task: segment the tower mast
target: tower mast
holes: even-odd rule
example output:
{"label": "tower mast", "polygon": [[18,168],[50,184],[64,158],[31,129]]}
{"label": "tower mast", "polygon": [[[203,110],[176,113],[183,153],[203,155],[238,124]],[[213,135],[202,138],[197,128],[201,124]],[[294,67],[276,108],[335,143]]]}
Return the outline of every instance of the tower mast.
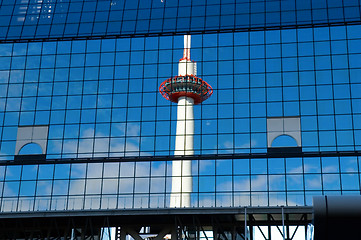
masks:
{"label": "tower mast", "polygon": [[[159,90],[163,97],[170,101],[178,103],[177,110],[177,122],[175,148],[174,156],[194,155],[193,139],[194,131],[194,119],[193,106],[202,102],[211,96],[213,92],[212,87],[200,78],[196,77],[197,69],[196,62],[193,62],[190,57],[191,39],[191,35],[184,35],[184,45],[183,58],[180,59],[178,65],[178,76],[168,79],[161,84]],[[172,185],[170,201],[170,207],[191,207],[192,178],[191,173],[191,160],[176,160],[172,162]]]}

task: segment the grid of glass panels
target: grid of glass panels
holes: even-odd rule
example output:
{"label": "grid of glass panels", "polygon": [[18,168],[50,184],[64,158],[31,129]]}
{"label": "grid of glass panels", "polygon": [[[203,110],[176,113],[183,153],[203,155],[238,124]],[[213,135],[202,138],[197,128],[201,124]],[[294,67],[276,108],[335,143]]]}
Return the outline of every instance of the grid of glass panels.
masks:
{"label": "grid of glass panels", "polygon": [[[21,211],[30,211],[99,209],[169,208],[171,185],[171,161],[146,161],[140,162],[69,163],[26,165],[1,165],[0,170],[0,212]],[[191,207],[233,207],[256,206],[297,206],[312,205],[312,196],[319,195],[360,195],[360,171],[361,157],[315,157],[313,158],[271,158],[204,160],[193,160],[192,166],[193,190],[191,194]]]}
{"label": "grid of glass panels", "polygon": [[[49,126],[47,158],[115,157],[173,155],[176,125],[176,105],[162,98],[158,91],[159,84],[169,78],[177,75],[178,62],[183,50],[183,36],[164,36],[159,37],[19,43],[0,44],[0,156],[2,160],[10,160],[14,158],[18,126]],[[267,118],[296,116],[301,118],[302,151],[346,151],[361,150],[361,49],[361,25],[347,26],[214,34],[193,35],[191,56],[198,64],[198,75],[214,88],[214,94],[202,104],[194,107],[195,123],[194,149],[196,154],[218,154],[267,152]]]}
{"label": "grid of glass panels", "polygon": [[170,33],[186,31],[220,30],[231,29],[245,29],[263,27],[272,27],[353,22],[360,22],[360,0],[319,0],[315,1],[309,0],[287,0],[277,1],[255,0],[199,0],[195,1],[189,0],[104,0],[100,1],[90,0],[1,0],[0,4],[0,40],[70,37],[120,35],[158,33]]}

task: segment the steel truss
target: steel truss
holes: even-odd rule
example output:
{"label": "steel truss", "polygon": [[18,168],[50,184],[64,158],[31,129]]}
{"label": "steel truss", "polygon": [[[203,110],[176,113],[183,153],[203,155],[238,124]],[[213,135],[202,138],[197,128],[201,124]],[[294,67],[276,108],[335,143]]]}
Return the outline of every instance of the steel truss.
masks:
{"label": "steel truss", "polygon": [[[268,208],[224,208],[166,209],[120,210],[47,212],[33,212],[0,214],[0,239],[110,239],[110,228],[116,229],[116,239],[123,240],[129,239],[140,240],[162,240],[166,238],[181,240],[254,240],[254,231],[260,231],[265,240],[272,240],[271,227],[276,227],[284,240],[292,240],[300,226],[306,227],[312,221],[312,207],[270,207]],[[264,232],[265,227],[269,229],[268,234]],[[291,226],[296,230],[290,231]]]}

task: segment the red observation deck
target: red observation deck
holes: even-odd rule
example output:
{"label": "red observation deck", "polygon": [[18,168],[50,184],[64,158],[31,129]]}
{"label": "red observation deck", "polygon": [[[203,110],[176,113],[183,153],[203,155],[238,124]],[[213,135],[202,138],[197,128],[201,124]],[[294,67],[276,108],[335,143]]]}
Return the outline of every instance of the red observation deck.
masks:
{"label": "red observation deck", "polygon": [[173,102],[177,103],[179,98],[184,96],[189,97],[194,99],[194,104],[199,104],[210,97],[212,95],[213,91],[212,87],[208,83],[197,77],[192,75],[187,75],[185,76],[176,76],[172,78],[166,80],[159,86],[159,91],[165,99],[169,100]]}

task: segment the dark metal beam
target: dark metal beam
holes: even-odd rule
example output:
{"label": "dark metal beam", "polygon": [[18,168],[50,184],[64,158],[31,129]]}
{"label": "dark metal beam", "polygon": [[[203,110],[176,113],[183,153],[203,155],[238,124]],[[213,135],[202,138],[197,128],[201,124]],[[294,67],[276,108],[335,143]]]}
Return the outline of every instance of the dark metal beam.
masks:
{"label": "dark metal beam", "polygon": [[181,156],[155,156],[123,157],[115,157],[93,158],[82,158],[60,159],[42,159],[10,160],[6,160],[0,161],[0,166],[14,165],[55,164],[83,163],[93,163],[116,162],[138,162],[161,161],[193,160],[225,159],[246,159],[269,158],[296,158],[305,157],[303,158],[312,157],[338,157],[357,156],[361,156],[361,151],[324,151],[320,152],[286,152],[266,153],[249,153],[245,154],[241,153],[237,154],[213,154],[203,155]]}
{"label": "dark metal beam", "polygon": [[[116,216],[123,216],[127,217],[136,216],[150,217],[157,216],[173,216],[178,215],[191,216],[196,215],[200,217],[203,216],[215,215],[222,216],[222,215],[227,216],[231,215],[237,217],[239,215],[243,216],[245,212],[245,208],[228,208],[224,207],[220,208],[212,207],[214,208],[188,208],[178,209],[174,208],[164,209],[155,208],[143,209],[138,209],[98,210],[81,210],[59,211],[47,211],[25,212],[6,212],[0,213],[0,219],[33,218],[40,218],[63,217],[72,217],[105,216],[113,217]],[[280,214],[281,207],[247,207],[247,214]],[[284,214],[313,214],[313,208],[305,206],[296,206],[294,207],[284,207]]]}
{"label": "dark metal beam", "polygon": [[263,31],[272,30],[294,29],[301,28],[328,27],[334,26],[357,25],[361,23],[361,21],[338,21],[336,22],[310,23],[302,24],[293,24],[275,25],[254,27],[250,26],[251,27],[242,26],[230,28],[224,28],[212,29],[181,31],[176,31],[172,30],[168,31],[158,31],[143,33],[139,33],[127,34],[123,33],[115,34],[93,35],[83,36],[63,36],[53,37],[49,36],[45,37],[37,37],[6,39],[0,39],[0,44],[5,43],[16,43],[39,42],[66,41],[79,40],[96,40],[103,39],[126,38],[138,38],[153,37],[168,36],[189,35],[222,33],[239,32]]}

